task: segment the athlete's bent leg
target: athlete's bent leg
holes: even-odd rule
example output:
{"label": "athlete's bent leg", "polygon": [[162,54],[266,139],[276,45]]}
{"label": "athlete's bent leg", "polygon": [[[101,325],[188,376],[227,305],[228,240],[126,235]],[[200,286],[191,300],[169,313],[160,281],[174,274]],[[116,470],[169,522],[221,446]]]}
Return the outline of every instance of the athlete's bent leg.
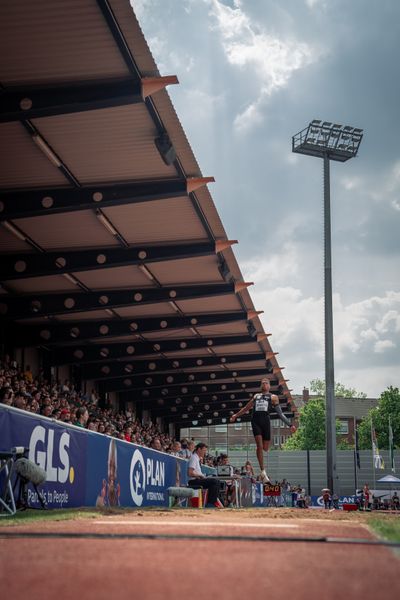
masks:
{"label": "athlete's bent leg", "polygon": [[254,438],[255,438],[256,446],[256,454],[260,469],[262,472],[264,469],[264,464],[263,447],[263,443],[262,436],[260,435],[255,435]]}

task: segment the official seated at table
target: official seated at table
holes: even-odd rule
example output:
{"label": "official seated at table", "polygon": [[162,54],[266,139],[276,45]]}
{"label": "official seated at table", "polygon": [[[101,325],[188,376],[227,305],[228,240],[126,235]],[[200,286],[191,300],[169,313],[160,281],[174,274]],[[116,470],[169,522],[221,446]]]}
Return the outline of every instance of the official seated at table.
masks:
{"label": "official seated at table", "polygon": [[[225,484],[225,494],[224,492],[223,502],[226,507],[240,507],[240,500],[239,496],[240,492],[240,487],[239,480],[241,479],[240,475],[235,474],[234,471],[233,466],[230,465],[228,454],[221,454],[218,458],[217,471],[217,475],[224,478]],[[227,466],[227,470],[223,468]],[[227,476],[230,479],[225,479]]]}
{"label": "official seated at table", "polygon": [[208,498],[207,507],[224,508],[224,506],[219,499],[218,495],[219,491],[219,479],[215,477],[206,477],[201,470],[201,462],[206,454],[208,447],[205,443],[198,443],[195,447],[194,451],[191,456],[188,463],[188,486],[195,489],[202,488],[208,490]]}

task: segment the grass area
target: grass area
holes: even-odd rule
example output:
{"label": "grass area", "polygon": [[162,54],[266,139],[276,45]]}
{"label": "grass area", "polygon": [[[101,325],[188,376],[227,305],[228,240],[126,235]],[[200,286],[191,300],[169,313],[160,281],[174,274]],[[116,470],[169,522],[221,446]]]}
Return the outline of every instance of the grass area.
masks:
{"label": "grass area", "polygon": [[400,516],[394,515],[393,516],[381,517],[374,517],[369,520],[368,524],[374,531],[377,534],[382,538],[387,540],[396,542],[400,542]]}
{"label": "grass area", "polygon": [[7,526],[24,525],[40,521],[63,521],[73,519],[84,519],[97,518],[103,515],[113,515],[124,514],[129,511],[129,509],[125,510],[121,508],[107,509],[101,509],[83,508],[69,509],[38,510],[32,509],[28,509],[24,511],[17,512],[15,516],[4,516],[0,517],[0,526]]}

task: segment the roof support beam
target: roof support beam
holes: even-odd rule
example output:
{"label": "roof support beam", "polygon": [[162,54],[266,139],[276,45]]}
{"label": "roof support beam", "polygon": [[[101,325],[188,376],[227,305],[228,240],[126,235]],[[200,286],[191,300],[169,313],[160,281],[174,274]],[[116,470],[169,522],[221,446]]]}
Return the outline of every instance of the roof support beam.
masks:
{"label": "roof support beam", "polygon": [[[224,415],[220,413],[218,417],[213,416],[213,414],[201,417],[202,418],[197,417],[192,413],[188,413],[188,419],[181,419],[179,415],[171,416],[172,417],[166,420],[167,423],[172,423],[176,425],[181,428],[200,427],[205,426],[225,424],[229,424],[229,420],[230,414]],[[251,421],[251,415],[243,415],[239,422],[245,423]],[[284,414],[289,418],[294,417],[293,413],[288,411],[284,410]]]}
{"label": "roof support beam", "polygon": [[82,378],[87,380],[96,379],[111,379],[115,377],[126,377],[130,375],[151,374],[168,371],[172,374],[183,369],[193,369],[193,373],[200,373],[197,368],[210,366],[221,367],[229,367],[230,363],[246,363],[250,362],[263,361],[267,369],[272,368],[264,353],[252,353],[250,354],[230,354],[223,357],[217,356],[203,356],[198,358],[192,357],[173,359],[155,358],[144,360],[137,360],[135,357],[130,361],[107,363],[101,363],[88,365],[82,369]]}
{"label": "roof support beam", "polygon": [[14,345],[18,347],[63,345],[69,342],[81,343],[85,340],[96,340],[126,336],[132,336],[132,341],[137,339],[138,335],[159,331],[170,332],[176,329],[199,327],[251,320],[257,315],[257,311],[238,311],[234,312],[195,315],[156,317],[132,319],[109,319],[88,321],[62,322],[47,321],[39,325],[21,325],[15,324],[6,331],[6,336],[13,340]]}
{"label": "roof support beam", "polygon": [[[199,414],[202,414],[200,418],[221,417],[229,417],[245,406],[246,400],[231,402],[228,406],[224,404],[224,408],[220,405],[213,404],[199,405],[194,405],[191,410],[186,410],[180,406],[171,406],[169,410],[164,410],[163,412],[150,410],[152,418],[159,417],[165,418],[172,422],[175,419],[182,419],[182,415],[186,414],[188,419],[197,419]],[[282,400],[280,404],[282,410],[285,414],[287,410],[286,401]],[[273,408],[269,414],[272,419],[278,419],[278,416]]]}
{"label": "roof support beam", "polygon": [[213,242],[194,242],[189,244],[161,245],[143,245],[128,248],[112,247],[107,248],[101,247],[87,250],[55,251],[43,253],[29,253],[3,254],[0,265],[0,280],[4,281],[25,278],[37,277],[125,266],[140,265],[150,263],[215,255],[236,243],[236,240],[220,240]]}
{"label": "roof support beam", "polygon": [[[122,401],[130,401],[128,400],[151,402],[153,407],[155,403],[160,406],[166,405],[170,402],[174,402],[178,399],[196,402],[201,401],[202,397],[210,397],[210,395],[229,394],[233,393],[245,395],[259,391],[260,387],[260,379],[255,380],[251,380],[216,383],[193,383],[189,388],[186,383],[177,389],[173,386],[167,384],[163,387],[148,387],[141,389],[131,389],[119,390]],[[271,378],[271,391],[275,393],[279,392],[278,380]]]}
{"label": "roof support beam", "polygon": [[40,316],[50,316],[97,310],[105,308],[109,309],[162,303],[222,296],[228,294],[237,293],[252,284],[241,282],[231,282],[219,284],[179,286],[173,286],[166,288],[149,288],[114,290],[101,290],[94,292],[76,292],[50,293],[30,295],[5,295],[0,298],[0,312],[6,319],[21,319]]}
{"label": "roof support beam", "polygon": [[[194,370],[189,373],[160,374],[156,373],[152,375],[137,376],[133,373],[124,377],[109,379],[101,383],[103,392],[134,390],[142,390],[146,391],[146,388],[152,388],[159,387],[165,389],[172,388],[176,389],[176,393],[180,394],[190,393],[190,386],[203,382],[205,387],[212,384],[217,381],[232,380],[248,377],[260,377],[265,376],[268,372],[267,366],[263,368],[234,370],[229,370],[199,371]],[[147,394],[141,394],[145,398]]]}
{"label": "roof support beam", "polygon": [[0,98],[0,122],[6,122],[38,118],[70,113],[81,112],[140,103],[153,94],[171,84],[178,84],[177,76],[166,76],[164,77],[146,77],[139,79],[133,77],[95,81],[81,81],[60,83],[56,85],[8,86],[2,92]]}
{"label": "roof support beam", "polygon": [[71,364],[83,365],[89,363],[94,363],[124,359],[136,359],[140,357],[154,354],[157,358],[161,353],[176,352],[182,352],[183,357],[186,350],[211,348],[217,348],[223,346],[231,345],[235,346],[255,342],[254,338],[246,335],[239,336],[229,336],[211,337],[207,339],[199,338],[185,338],[182,340],[161,340],[157,342],[150,342],[138,341],[122,343],[99,344],[90,346],[86,344],[78,347],[66,347],[58,349],[54,349],[49,357],[49,363],[54,366],[58,365]]}
{"label": "roof support beam", "polygon": [[[153,401],[152,402],[146,401],[142,403],[142,407],[151,411],[152,416],[168,416],[177,411],[181,413],[188,412],[195,412],[201,410],[218,410],[229,409],[234,410],[237,406],[237,410],[245,405],[253,394],[258,391],[258,386],[253,386],[257,389],[251,392],[248,390],[243,393],[225,393],[221,392],[213,395],[203,395],[198,397],[195,402],[193,398],[180,397],[161,404]],[[286,405],[286,398],[279,401],[281,405]],[[276,388],[271,393],[277,393]]]}
{"label": "roof support beam", "polygon": [[0,221],[52,214],[92,209],[101,209],[122,205],[140,203],[171,198],[188,196],[191,192],[215,180],[213,177],[196,177],[185,179],[172,179],[145,181],[139,181],[128,183],[109,184],[101,183],[85,187],[26,189],[15,191],[0,192]]}

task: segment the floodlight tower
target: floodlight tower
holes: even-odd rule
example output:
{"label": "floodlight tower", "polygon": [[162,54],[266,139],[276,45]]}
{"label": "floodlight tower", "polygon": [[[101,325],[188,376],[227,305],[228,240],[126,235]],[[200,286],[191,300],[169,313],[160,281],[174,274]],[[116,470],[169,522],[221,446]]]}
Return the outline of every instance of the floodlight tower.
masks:
{"label": "floodlight tower", "polygon": [[327,478],[327,487],[334,493],[336,489],[337,476],[336,471],[336,423],[334,385],[334,360],[333,337],[332,292],[331,243],[330,188],[330,160],[344,162],[356,156],[360,144],[363,136],[363,130],[338,124],[314,119],[306,128],[292,137],[292,152],[323,158],[324,188],[324,285],[325,307],[325,383],[326,417]]}

